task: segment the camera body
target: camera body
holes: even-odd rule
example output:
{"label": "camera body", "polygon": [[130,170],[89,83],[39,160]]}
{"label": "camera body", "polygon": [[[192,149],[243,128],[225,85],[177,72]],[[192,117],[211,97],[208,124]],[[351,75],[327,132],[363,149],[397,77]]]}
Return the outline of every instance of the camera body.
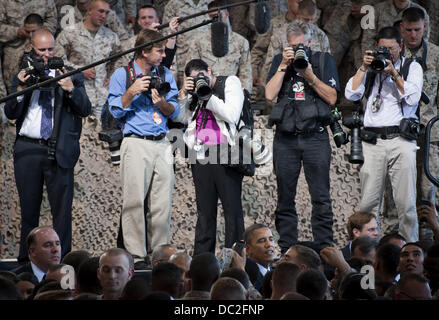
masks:
{"label": "camera body", "polygon": [[347,135],[344,131],[339,123],[341,116],[337,109],[334,109],[330,117],[329,124],[331,131],[333,135],[334,141],[337,147],[340,148],[342,144],[343,145],[348,143],[349,141]]}
{"label": "camera body", "polygon": [[32,50],[29,52],[24,54],[22,60],[20,67],[20,70],[24,68],[26,75],[30,75],[29,79],[23,84],[28,85],[32,85],[50,79],[50,78],[45,72],[46,70],[55,69],[61,69],[64,67],[64,63],[62,59],[58,57],[53,57],[48,59],[48,63],[45,65],[43,58],[36,54],[34,50]]}
{"label": "camera body", "polygon": [[293,47],[293,50],[295,54],[294,58],[292,62],[292,65],[297,72],[304,72],[308,66],[309,60],[312,54],[311,49],[303,44],[300,44]]}
{"label": "camera body", "polygon": [[364,118],[362,113],[355,111],[350,115],[343,117],[343,124],[351,130],[351,150],[348,161],[353,164],[360,164],[364,163],[364,159],[362,149],[362,142],[360,134],[360,129],[363,125],[363,120]]}
{"label": "camera body", "polygon": [[156,89],[160,95],[161,96],[165,96],[170,92],[171,88],[170,83],[163,80],[154,72],[151,71],[146,75],[150,77],[150,83],[148,91],[145,93],[151,93],[151,89]]}
{"label": "camera body", "polygon": [[194,86],[194,90],[189,93],[196,95],[197,96],[199,100],[205,101],[209,100],[212,94],[212,89],[210,86],[210,80],[204,73],[200,72],[199,72],[197,76],[193,77]]}
{"label": "camera body", "polygon": [[122,142],[123,136],[123,132],[119,129],[111,129],[107,130],[104,130],[98,133],[99,140],[106,142],[109,144],[110,155],[111,163],[114,165],[118,165],[120,162],[120,147]]}
{"label": "camera body", "polygon": [[420,125],[419,121],[415,118],[403,118],[401,121],[399,126],[400,134],[403,137],[410,140],[416,140],[419,138],[420,134]]}
{"label": "camera body", "polygon": [[380,72],[387,66],[386,60],[392,60],[392,57],[390,52],[386,47],[382,46],[381,45],[378,49],[373,51],[372,55],[374,58],[370,65],[371,69]]}

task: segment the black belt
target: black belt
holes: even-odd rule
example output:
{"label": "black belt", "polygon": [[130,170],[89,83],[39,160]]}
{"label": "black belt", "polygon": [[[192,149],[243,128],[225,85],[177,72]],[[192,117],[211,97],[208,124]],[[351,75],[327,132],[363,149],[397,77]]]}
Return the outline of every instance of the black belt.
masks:
{"label": "black belt", "polygon": [[41,145],[43,145],[47,146],[48,144],[48,140],[42,139],[37,139],[31,138],[24,136],[20,136],[19,134],[18,139],[33,143]]}
{"label": "black belt", "polygon": [[303,135],[315,133],[321,133],[325,132],[325,128],[324,126],[320,126],[314,129],[302,130],[295,130],[294,132],[284,131],[279,131],[279,133],[286,136],[299,135]]}
{"label": "black belt", "polygon": [[377,137],[385,140],[386,139],[391,139],[399,135],[400,131],[398,126],[388,126],[384,127],[364,127],[365,131],[370,131],[375,133],[379,136]]}
{"label": "black belt", "polygon": [[147,136],[143,136],[133,133],[129,133],[124,136],[125,137],[133,137],[135,138],[148,140],[157,141],[161,140],[167,135],[164,133],[160,134],[156,136],[151,135]]}

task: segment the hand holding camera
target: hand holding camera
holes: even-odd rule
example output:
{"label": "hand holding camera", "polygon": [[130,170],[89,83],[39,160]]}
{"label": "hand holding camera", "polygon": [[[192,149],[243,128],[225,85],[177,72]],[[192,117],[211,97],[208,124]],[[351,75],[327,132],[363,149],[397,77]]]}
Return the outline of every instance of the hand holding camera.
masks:
{"label": "hand holding camera", "polygon": [[130,90],[133,95],[135,95],[148,91],[150,86],[150,76],[142,76],[138,78],[137,78],[133,84],[132,84],[128,90]]}
{"label": "hand holding camera", "polygon": [[295,52],[292,47],[287,47],[283,49],[282,57],[281,66],[287,66],[291,64],[295,56]]}
{"label": "hand holding camera", "polygon": [[373,52],[372,50],[366,50],[363,59],[363,63],[361,67],[361,69],[366,70],[371,64],[374,59]]}

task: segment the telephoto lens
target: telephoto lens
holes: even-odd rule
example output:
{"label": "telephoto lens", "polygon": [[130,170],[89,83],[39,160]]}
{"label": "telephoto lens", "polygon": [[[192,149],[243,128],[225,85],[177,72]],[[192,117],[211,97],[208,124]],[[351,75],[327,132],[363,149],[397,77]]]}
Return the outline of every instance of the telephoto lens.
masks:
{"label": "telephoto lens", "polygon": [[209,100],[212,94],[212,90],[209,85],[209,79],[206,77],[201,73],[199,73],[197,77],[194,78],[194,80],[195,92],[198,97],[200,100],[205,101]]}
{"label": "telephoto lens", "polygon": [[351,138],[352,136],[351,143],[351,150],[348,161],[353,164],[362,164],[364,163],[364,159],[362,149],[362,142],[360,136],[360,128],[356,127],[351,130]]}

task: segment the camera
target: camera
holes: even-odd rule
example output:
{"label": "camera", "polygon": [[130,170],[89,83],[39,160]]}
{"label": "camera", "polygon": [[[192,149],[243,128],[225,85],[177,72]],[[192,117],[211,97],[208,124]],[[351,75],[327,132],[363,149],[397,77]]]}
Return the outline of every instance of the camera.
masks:
{"label": "camera", "polygon": [[311,49],[303,44],[299,44],[299,45],[293,47],[295,54],[292,64],[296,72],[303,72],[305,71],[307,67],[309,62],[309,58],[311,57]]}
{"label": "camera", "polygon": [[370,65],[371,69],[372,69],[379,72],[383,70],[387,65],[386,60],[392,60],[390,51],[385,47],[384,46],[379,46],[378,50],[374,50],[371,55],[375,57],[374,58]]}
{"label": "camera", "polygon": [[170,83],[162,80],[156,73],[151,71],[146,75],[150,77],[150,83],[148,91],[145,93],[150,93],[152,89],[156,89],[160,95],[161,96],[165,96],[170,92],[171,88]]}
{"label": "camera", "polygon": [[348,161],[353,164],[360,164],[364,163],[364,159],[362,149],[362,144],[360,134],[360,129],[363,125],[363,115],[358,111],[354,111],[351,115],[343,117],[343,124],[351,130],[351,149]]}
{"label": "camera", "polygon": [[196,95],[197,96],[199,100],[205,101],[209,100],[212,94],[212,90],[210,86],[210,79],[205,75],[201,72],[199,72],[197,76],[193,77],[194,86],[194,90],[191,93]]}
{"label": "camera", "polygon": [[117,165],[120,164],[120,148],[123,137],[123,132],[119,129],[112,129],[110,130],[102,131],[98,134],[100,141],[104,141],[109,143],[110,157],[111,161],[113,165]]}
{"label": "camera", "polygon": [[24,54],[22,60],[20,67],[20,70],[24,68],[26,75],[30,75],[29,79],[23,84],[32,85],[37,83],[42,82],[51,78],[45,72],[46,70],[55,69],[61,69],[64,67],[64,63],[62,59],[58,57],[49,58],[47,64],[45,64],[43,58],[38,55],[33,49],[29,52]]}
{"label": "camera", "polygon": [[233,248],[240,256],[242,252],[242,251],[245,246],[245,242],[242,240],[238,240],[240,241],[235,242],[235,244],[234,244]]}
{"label": "camera", "polygon": [[348,143],[349,141],[347,135],[342,128],[338,121],[342,118],[336,107],[331,114],[329,122],[329,124],[336,146],[339,148],[343,145]]}
{"label": "camera", "polygon": [[419,121],[415,118],[403,118],[401,121],[399,126],[400,134],[403,137],[410,140],[416,140],[419,138],[420,134],[420,125]]}

